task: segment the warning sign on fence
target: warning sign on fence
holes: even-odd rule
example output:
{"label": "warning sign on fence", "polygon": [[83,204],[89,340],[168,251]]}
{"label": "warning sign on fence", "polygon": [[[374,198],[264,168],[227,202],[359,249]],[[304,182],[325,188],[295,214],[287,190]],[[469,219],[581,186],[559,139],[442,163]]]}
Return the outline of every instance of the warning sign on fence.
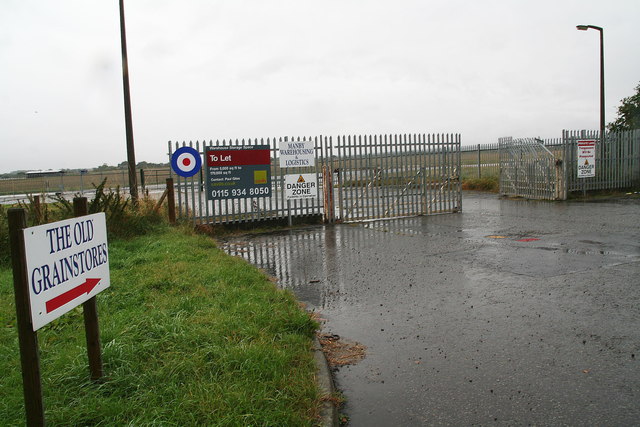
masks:
{"label": "warning sign on fence", "polygon": [[315,173],[308,174],[295,174],[285,175],[285,194],[287,200],[306,199],[311,199],[316,198],[318,194],[317,185],[317,178]]}
{"label": "warning sign on fence", "polygon": [[577,163],[577,178],[584,178],[595,177],[595,167],[596,161],[595,156],[596,140],[579,140],[577,143],[578,150],[577,155],[578,162]]}

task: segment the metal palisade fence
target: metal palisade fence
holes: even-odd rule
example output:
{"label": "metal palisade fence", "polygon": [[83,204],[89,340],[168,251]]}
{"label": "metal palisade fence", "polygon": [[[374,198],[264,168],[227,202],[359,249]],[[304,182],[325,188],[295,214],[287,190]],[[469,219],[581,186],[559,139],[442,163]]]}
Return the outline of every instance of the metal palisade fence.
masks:
{"label": "metal palisade fence", "polygon": [[[189,178],[176,177],[175,181],[177,204],[176,208],[178,217],[191,219],[195,224],[252,222],[292,217],[309,217],[322,215],[323,211],[322,193],[318,191],[318,196],[312,199],[296,200],[286,200],[283,186],[285,174],[308,173],[320,175],[327,161],[326,144],[321,144],[325,137],[308,138],[304,137],[296,140],[304,141],[313,140],[315,148],[315,166],[311,169],[298,167],[282,169],[278,163],[280,143],[289,140],[288,138],[253,139],[192,142],[187,143],[169,142],[169,157],[180,147],[188,146],[196,149],[205,160],[199,174]],[[225,198],[210,200],[207,193],[206,176],[206,148],[222,149],[232,147],[269,146],[270,158],[271,195],[267,197]]]}
{"label": "metal palisade fence", "polygon": [[[630,188],[640,185],[640,130],[610,133],[601,138],[599,131],[565,131],[561,140],[544,141],[536,138],[501,138],[498,145],[499,161],[500,192],[505,195],[548,200],[565,200],[570,192]],[[579,173],[580,168],[588,168],[589,173]]]}
{"label": "metal palisade fence", "polygon": [[[634,130],[625,132],[607,133],[602,140],[598,131],[563,131],[563,158],[565,170],[565,183],[568,192],[628,188],[640,185],[640,130]],[[593,177],[582,178],[578,177],[578,142],[584,140],[595,140],[595,173]]]}
{"label": "metal palisade fence", "polygon": [[[176,176],[175,181],[178,217],[191,219],[196,224],[236,223],[293,218],[323,218],[325,222],[342,221],[358,221],[461,211],[460,162],[460,135],[438,134],[413,134],[411,135],[339,136],[335,138],[323,136],[312,137],[183,142],[168,142],[169,157],[181,147],[188,146],[196,149],[205,160],[201,172],[189,178]],[[233,198],[216,198],[207,184],[207,150],[239,149],[244,148],[261,147],[269,150],[270,195],[264,196]],[[281,144],[301,145],[305,141],[313,146],[313,161],[306,166],[299,162],[286,162],[281,167]],[[290,188],[292,180],[300,182],[308,180],[318,187],[310,196],[299,199],[291,196]]]}

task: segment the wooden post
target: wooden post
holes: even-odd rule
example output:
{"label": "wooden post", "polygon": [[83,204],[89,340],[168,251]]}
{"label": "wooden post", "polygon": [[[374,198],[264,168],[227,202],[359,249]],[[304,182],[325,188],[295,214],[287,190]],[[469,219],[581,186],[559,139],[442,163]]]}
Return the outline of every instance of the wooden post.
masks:
{"label": "wooden post", "polygon": [[172,225],[176,223],[175,200],[174,186],[173,182],[173,178],[167,178],[166,183],[168,194],[167,193],[168,207],[168,211],[169,221]]}
{"label": "wooden post", "polygon": [[42,222],[42,218],[40,196],[38,195],[34,195],[34,197],[33,201],[36,218],[36,222],[37,224],[41,224]]}
{"label": "wooden post", "polygon": [[24,394],[27,426],[44,426],[45,422],[40,370],[39,352],[37,334],[33,329],[28,284],[28,275],[26,265],[23,231],[26,227],[26,215],[24,210],[19,208],[8,209],[9,233],[12,261],[16,310]]}
{"label": "wooden post", "polygon": [[144,193],[144,191],[146,186],[145,179],[145,174],[144,169],[141,168],[140,171],[140,178],[141,186]]}
{"label": "wooden post", "polygon": [[324,213],[323,217],[324,223],[329,223],[333,222],[332,215],[331,216],[333,207],[331,205],[330,191],[331,189],[330,187],[331,173],[325,164],[322,168],[323,194],[324,209]]}
{"label": "wooden post", "polygon": [[[87,347],[90,375],[92,381],[97,381],[101,379],[103,375],[103,368],[102,363],[98,316],[97,311],[96,297],[95,296],[83,303],[83,309]],[[86,197],[78,197],[73,199],[74,213],[75,217],[87,215],[88,211]]]}

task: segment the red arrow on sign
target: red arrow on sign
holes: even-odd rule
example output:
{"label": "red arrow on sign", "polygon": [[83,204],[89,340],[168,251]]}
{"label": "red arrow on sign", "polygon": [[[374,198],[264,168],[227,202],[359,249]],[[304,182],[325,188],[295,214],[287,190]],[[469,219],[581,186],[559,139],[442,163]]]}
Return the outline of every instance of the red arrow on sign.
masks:
{"label": "red arrow on sign", "polygon": [[84,294],[89,294],[95,287],[99,283],[101,279],[86,279],[86,281],[80,285],[46,302],[46,308],[47,314],[51,312]]}

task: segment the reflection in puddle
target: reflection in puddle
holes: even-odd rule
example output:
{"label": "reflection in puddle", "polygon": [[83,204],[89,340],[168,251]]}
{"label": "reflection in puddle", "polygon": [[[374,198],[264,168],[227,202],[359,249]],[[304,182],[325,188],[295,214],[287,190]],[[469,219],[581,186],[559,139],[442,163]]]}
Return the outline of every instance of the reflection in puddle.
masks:
{"label": "reflection in puddle", "polygon": [[440,235],[451,231],[451,227],[443,227],[436,224],[426,224],[422,218],[412,218],[357,225],[332,225],[301,229],[255,237],[248,240],[224,242],[222,249],[230,255],[239,256],[277,278],[281,287],[292,290],[298,299],[315,308],[327,308],[328,304],[333,305],[348,297],[344,287],[363,275],[357,270],[371,263],[370,258],[363,263],[363,257],[371,257],[371,250],[384,251],[391,239],[397,239],[401,236]]}

